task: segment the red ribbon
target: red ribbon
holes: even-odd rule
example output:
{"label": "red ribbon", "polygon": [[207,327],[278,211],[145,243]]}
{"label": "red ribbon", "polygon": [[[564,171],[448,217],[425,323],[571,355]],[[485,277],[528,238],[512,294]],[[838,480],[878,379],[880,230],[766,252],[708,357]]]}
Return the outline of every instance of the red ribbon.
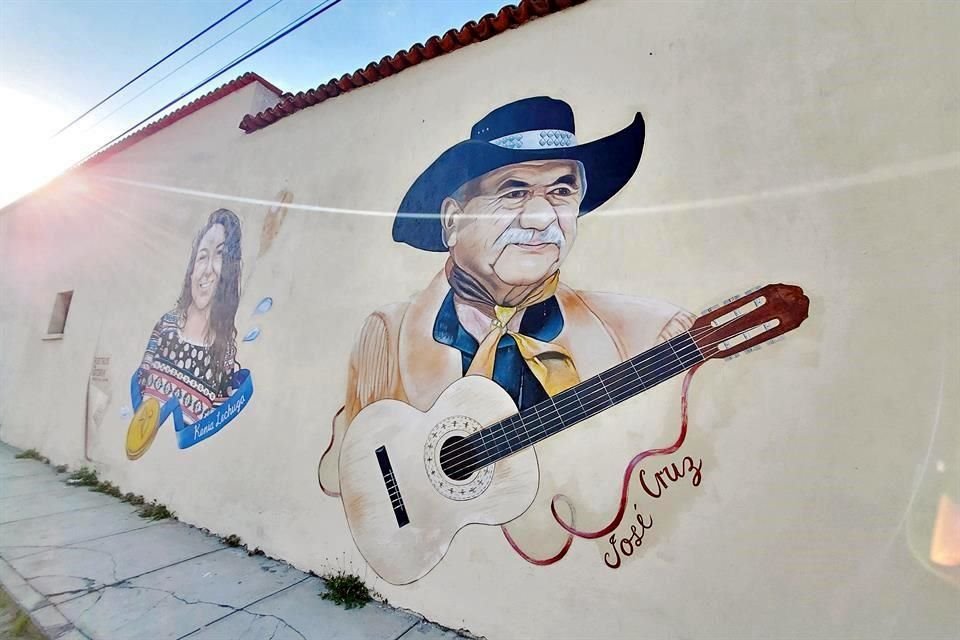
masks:
{"label": "red ribbon", "polygon": [[558,553],[546,559],[533,558],[520,549],[505,527],[501,527],[509,544],[526,561],[539,566],[543,566],[555,563],[564,557],[572,544],[573,536],[588,539],[594,539],[606,536],[618,527],[624,517],[628,497],[630,480],[637,465],[646,458],[659,455],[668,455],[676,452],[682,445],[686,437],[688,420],[688,389],[693,376],[703,363],[698,363],[687,372],[682,383],[681,402],[681,426],[679,436],[673,445],[665,448],[645,450],[633,457],[626,467],[623,475],[619,508],[615,516],[608,525],[597,531],[586,531],[575,528],[572,523],[565,522],[556,509],[557,498],[567,498],[559,494],[554,496],[551,501],[551,511],[554,518],[561,527],[569,533],[564,545]]}

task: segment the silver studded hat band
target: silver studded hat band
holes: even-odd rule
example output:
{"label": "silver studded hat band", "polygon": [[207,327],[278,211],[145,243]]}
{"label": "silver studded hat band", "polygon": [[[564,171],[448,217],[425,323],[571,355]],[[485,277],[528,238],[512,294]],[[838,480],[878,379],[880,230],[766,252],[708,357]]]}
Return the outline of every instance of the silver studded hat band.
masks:
{"label": "silver studded hat band", "polygon": [[574,134],[568,131],[553,129],[542,129],[519,132],[488,141],[492,144],[505,148],[512,149],[531,150],[551,148],[563,148],[576,146],[577,142]]}

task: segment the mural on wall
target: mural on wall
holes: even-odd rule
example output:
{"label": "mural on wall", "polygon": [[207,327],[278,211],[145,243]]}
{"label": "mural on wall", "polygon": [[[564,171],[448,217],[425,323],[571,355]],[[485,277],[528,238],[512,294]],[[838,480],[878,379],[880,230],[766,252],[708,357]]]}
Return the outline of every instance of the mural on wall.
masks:
{"label": "mural on wall", "polygon": [[[218,432],[236,417],[250,401],[253,393],[253,381],[249,370],[242,368],[237,359],[237,340],[236,315],[239,306],[242,274],[241,223],[236,214],[227,209],[218,209],[212,213],[195,237],[179,297],[174,308],[162,316],[151,332],[141,364],[130,380],[130,393],[134,414],[127,430],[126,451],[128,459],[137,460],[148,450],[162,424],[172,415],[178,448],[184,449],[203,441]],[[257,306],[269,309],[273,301],[267,298]],[[248,332],[244,340],[257,338]]]}
{"label": "mural on wall", "polygon": [[[565,556],[574,537],[603,538],[618,526],[626,513],[628,485],[637,464],[648,456],[675,453],[683,441],[686,424],[674,446],[647,450],[629,460],[619,497],[610,486],[606,501],[596,501],[575,482],[587,465],[605,464],[584,445],[599,438],[587,425],[570,433],[584,440],[549,450],[554,435],[711,358],[731,356],[795,328],[806,316],[808,301],[798,286],[772,284],[698,318],[667,302],[570,288],[561,281],[560,268],[576,242],[579,218],[599,208],[625,186],[637,169],[643,148],[644,122],[639,112],[622,131],[584,144],[576,139],[573,110],[567,103],[543,96],[516,101],[494,110],[472,128],[470,138],[449,148],[415,180],[400,204],[393,228],[393,239],[419,250],[449,253],[445,266],[413,300],[389,305],[367,317],[350,357],[345,404],[333,419],[331,440],[317,470],[322,491],[341,498],[350,530],[361,554],[381,577],[396,585],[418,580],[440,562],[458,530],[468,524],[501,525],[508,545],[529,562],[543,566]],[[700,467],[691,457],[672,464],[672,481],[690,472],[691,482],[699,484]],[[638,512],[631,530],[639,538],[651,522]]]}

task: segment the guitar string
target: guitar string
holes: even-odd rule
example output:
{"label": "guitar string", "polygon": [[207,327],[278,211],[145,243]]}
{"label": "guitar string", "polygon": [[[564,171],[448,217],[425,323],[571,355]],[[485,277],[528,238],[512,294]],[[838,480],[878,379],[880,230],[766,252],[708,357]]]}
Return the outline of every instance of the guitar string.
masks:
{"label": "guitar string", "polygon": [[[653,347],[646,352],[650,354],[645,358],[632,362],[634,359],[644,355],[643,353],[639,355],[622,362],[594,377],[600,381],[602,386],[604,383],[600,376],[614,372],[623,366],[623,371],[615,373],[617,379],[622,372],[630,373],[630,368],[642,381],[642,374],[637,370],[637,366],[643,363],[648,362],[652,359],[657,359],[654,365],[658,365],[662,362],[661,353],[651,353],[656,351],[661,350],[664,345],[668,345],[672,340],[685,335],[690,337],[694,347],[699,351],[695,341],[702,338],[707,337],[721,330],[729,324],[732,320],[716,326],[711,323],[704,327],[693,329]],[[446,455],[441,455],[440,461],[442,466],[444,462],[448,463],[458,461],[465,455],[467,455],[473,451],[473,447],[468,444],[461,444],[466,439],[454,444],[451,448],[446,451]],[[763,296],[757,296],[753,298],[745,300],[741,298],[728,304],[732,305],[742,301],[742,304],[734,310],[735,313],[738,309],[755,302]],[[517,413],[493,424],[501,424],[510,419],[519,416],[521,417],[521,425],[526,432],[526,427],[522,420],[519,410]],[[482,445],[487,446],[486,440],[483,436],[482,432],[494,425],[489,425],[474,433],[481,433]],[[754,313],[756,308],[760,308],[756,306],[746,313],[736,317],[735,319],[746,317]],[[505,438],[509,440],[509,436],[505,432],[502,436],[498,436],[494,441],[495,443],[499,440]],[[739,335],[745,333],[755,327],[751,327],[746,330],[733,335]],[[624,399],[633,395],[636,395],[637,391],[631,391]],[[681,351],[688,350],[690,345],[686,345]],[[721,340],[708,346],[709,347],[724,341]],[[678,360],[680,355],[673,351]],[[592,391],[587,394],[588,396],[595,392]],[[556,396],[558,397],[563,394],[562,392]],[[688,352],[683,355],[691,355]],[[611,378],[611,383],[615,380]],[[758,292],[752,292],[751,295]],[[582,399],[577,397],[578,401]],[[722,314],[720,317],[727,314]],[[701,357],[704,354],[700,353]],[[650,366],[645,364],[645,367]],[[547,399],[553,399],[553,397]],[[499,447],[499,443],[496,445]]]}
{"label": "guitar string", "polygon": [[[441,460],[441,466],[449,466],[450,472],[446,475],[456,475],[466,467],[471,473],[498,460],[500,455],[499,446],[506,441],[509,447],[510,436],[503,431],[491,441],[483,439],[484,450],[481,456],[473,460],[468,460],[476,454],[472,447],[465,445],[461,447],[464,451],[460,451],[452,458]],[[505,458],[520,450],[538,442],[538,438],[548,435],[548,431],[559,425],[565,428],[576,423],[565,424],[558,411],[549,420],[543,420],[535,409],[537,424],[529,429],[521,416],[520,423],[527,435],[528,443],[500,459]],[[589,405],[600,400],[611,406],[618,403],[613,400],[613,396],[602,386],[582,394],[578,393],[573,394],[585,414],[590,412]],[[687,369],[696,362],[686,367],[683,362],[676,359],[671,352],[666,352],[653,366],[658,367],[654,372],[654,376],[673,368],[680,367],[675,371],[669,371],[671,377]],[[657,385],[646,386],[642,384],[633,389],[628,389],[629,383],[624,386],[617,385],[615,395],[625,400],[640,391]],[[490,451],[493,446],[497,446],[495,450]],[[623,374],[630,374],[625,369]],[[469,463],[463,464],[466,459]]]}
{"label": "guitar string", "polygon": [[[671,362],[670,355],[675,355],[677,363],[684,365],[681,355],[684,357],[693,355],[693,350],[691,350],[691,345],[699,354],[699,349],[693,341],[681,349],[678,354],[668,343],[677,338],[689,335],[690,331],[652,348],[647,352],[652,352],[656,351],[658,353],[652,353],[645,358],[636,362],[632,362],[632,358],[618,364],[599,375],[610,374],[615,374],[607,380],[612,386],[617,385],[617,395],[621,395],[623,389],[619,386],[625,374],[638,377],[642,380],[644,374],[651,374],[650,368],[654,366],[653,373],[658,373],[663,363],[667,362],[669,367]],[[441,456],[441,464],[460,463],[465,455],[469,455],[475,451],[472,446],[458,442],[451,447],[445,456]],[[590,397],[597,395],[602,391],[611,403],[615,404],[605,387],[600,389],[595,388],[587,391],[578,393],[575,390],[572,395],[581,405],[581,409],[586,413],[587,412],[585,402],[589,404],[597,399]],[[519,412],[495,424],[502,424],[508,420],[514,419],[519,416],[521,421],[521,426],[527,434],[529,439],[530,436]],[[716,327],[701,328],[699,332],[701,338],[705,335],[710,335],[720,329]],[[509,437],[501,428],[502,433],[493,439],[493,443],[499,447],[501,441],[505,439],[509,442]],[[537,425],[541,434],[545,433],[544,425],[548,424],[543,422],[538,411],[537,413],[537,420],[541,422]],[[556,405],[557,399],[564,400],[561,396],[568,390],[547,399],[553,403],[556,412]],[[476,433],[481,433],[482,444],[487,448],[490,444],[481,432],[488,429],[494,425],[491,425]],[[631,396],[636,394],[637,390],[629,390],[626,395],[621,398],[624,400]],[[669,346],[672,350],[668,352],[662,347]],[[549,421],[554,425],[556,424],[556,418]],[[646,363],[642,369],[637,368],[642,363]],[[557,416],[562,424],[562,419],[557,411]],[[685,365],[681,371],[690,367]],[[714,344],[708,344],[707,349]],[[542,404],[546,404],[546,399]],[[651,359],[655,361],[650,363]],[[602,379],[600,384],[603,385]],[[674,375],[680,371],[672,374]]]}
{"label": "guitar string", "polygon": [[[624,374],[636,375],[641,378],[641,383],[644,374],[651,374],[650,367],[655,367],[652,373],[656,373],[665,360],[663,356],[676,355],[676,359],[680,364],[684,364],[681,358],[681,353],[683,357],[694,355],[691,346],[702,356],[695,342],[682,347],[679,353],[675,350],[668,343],[681,337],[688,336],[692,336],[692,332],[686,332],[654,347],[645,352],[649,354],[644,359],[633,361],[637,358],[644,355],[636,356],[620,363],[600,374],[608,376],[606,382],[619,386]],[[441,456],[441,464],[445,463],[457,462],[465,455],[470,453],[474,448],[469,445],[458,443],[451,446],[447,451],[445,456]],[[581,404],[581,408],[585,410],[587,408],[582,405],[583,401],[591,402],[595,400],[589,396],[595,395],[600,391],[598,388],[584,392],[574,392],[574,396]],[[708,336],[720,330],[723,325],[719,327],[703,327],[697,330],[697,338]],[[571,389],[569,389],[554,396],[550,397],[537,405],[544,404],[549,400],[556,406],[557,398],[562,400],[561,396]],[[493,442],[499,445],[498,441],[505,438],[509,441],[509,437],[505,432],[495,438]],[[487,439],[482,437],[481,431],[487,430],[494,425],[490,425],[475,433],[481,433],[482,445],[487,446]],[[494,424],[501,424],[516,417],[520,417],[518,413],[508,417]],[[636,390],[630,390],[623,399],[636,394]],[[722,340],[704,345],[708,348],[724,341]],[[663,347],[670,346],[672,352],[667,352]],[[526,432],[526,426],[523,422],[521,416],[521,425]],[[649,363],[644,365],[643,369],[638,369],[638,366],[644,363]],[[612,403],[612,399],[606,392],[605,387],[603,390]],[[624,389],[617,388],[617,396]],[[684,366],[684,369],[688,368],[694,365]],[[540,415],[537,411],[537,417],[540,421]],[[605,381],[601,380],[601,386]],[[676,372],[671,375],[674,375],[680,372]],[[612,373],[612,378],[608,375]],[[655,362],[650,363],[651,359]],[[594,377],[599,378],[599,375]]]}
{"label": "guitar string", "polygon": [[[677,351],[670,342],[680,337],[689,336],[691,332],[687,332],[655,347],[649,351],[659,350],[663,353],[651,354],[645,361],[656,358],[655,362],[644,366],[643,373],[629,360],[622,362],[603,373],[608,374],[622,368],[622,370],[615,373],[615,377],[606,381],[617,387],[614,394],[621,399],[615,402],[600,379],[601,388],[589,390],[582,396],[574,390],[572,395],[580,404],[584,413],[589,412],[585,407],[603,397],[598,394],[602,392],[611,406],[627,399],[668,379],[667,377],[648,387],[643,382],[644,373],[650,374],[649,368],[656,367],[652,372],[656,375],[678,365],[682,367],[676,371],[669,372],[669,377],[679,374],[699,363],[686,364],[682,358],[693,354],[693,349],[701,351],[695,341]],[[546,400],[533,406],[537,419],[536,429],[532,438],[519,412],[495,424],[502,424],[508,420],[519,417],[521,425],[530,441],[539,436],[552,435],[547,433],[548,429],[552,429],[559,423],[563,429],[576,423],[565,424],[556,407],[556,401],[564,392],[548,398],[554,406],[555,416],[545,421],[535,407],[541,404],[546,404]],[[441,467],[445,463],[453,466],[450,475],[462,470],[461,465],[465,457],[476,453],[472,446],[456,443],[446,457],[441,457]],[[496,436],[490,444],[481,434],[482,445],[489,451],[491,444],[496,445],[497,451],[481,457],[473,463],[471,473],[497,460],[500,445],[506,440],[509,446],[510,437],[501,427],[501,434]],[[631,374],[630,368],[634,369],[633,374],[640,379],[639,389],[635,387],[631,388],[629,382],[625,387],[617,382],[622,380],[625,374]],[[724,325],[718,327],[703,328],[699,337],[708,336],[721,330]],[[715,346],[731,337],[704,345],[705,350]],[[506,457],[536,442],[531,442],[503,457]],[[665,345],[670,346],[670,353],[661,348]],[[490,428],[486,427],[476,433],[478,433]],[[665,363],[666,367],[660,367]]]}
{"label": "guitar string", "polygon": [[[642,376],[639,371],[635,371],[636,375],[641,378],[641,391],[651,388],[657,384],[694,366],[699,363],[687,365],[680,356],[681,352],[684,356],[692,355],[689,346],[682,348],[679,353],[669,345],[676,358],[672,360],[669,357],[670,353],[663,350],[663,354],[657,354],[658,361],[643,368],[647,374],[650,366],[658,367],[666,361],[668,362],[666,368],[654,370],[657,375],[664,369],[668,369],[679,364],[682,368],[676,371],[670,372],[667,378],[659,381],[655,384],[648,387],[643,385]],[[619,386],[614,394],[621,398],[615,402],[605,387],[591,390],[581,396],[575,392],[572,394],[581,405],[581,409],[586,413],[586,406],[582,403],[585,401],[589,404],[596,401],[599,397],[599,393],[602,391],[610,404],[612,406],[621,402],[637,394],[636,388],[629,389]],[[536,417],[538,422],[536,428],[540,432],[533,437],[554,435],[551,433],[547,433],[547,429],[553,429],[558,423],[562,425],[561,429],[553,433],[564,429],[568,426],[572,426],[577,423],[565,424],[556,407],[556,399],[560,397],[564,392],[559,395],[547,398],[554,404],[554,412],[557,416],[545,421],[542,418],[540,413],[534,408],[542,404],[546,405],[546,400],[531,407],[535,409]],[[491,455],[487,455],[478,459],[479,460],[475,463],[481,465],[474,468],[471,473],[484,466],[496,461],[499,454],[499,448],[502,440],[506,440],[509,445],[510,437],[501,427],[501,435],[496,436],[492,442],[497,446],[497,450]],[[445,458],[441,457],[441,466],[445,461],[447,464],[454,463],[458,464],[463,461],[464,456],[474,452],[474,448],[468,445],[462,445],[458,447],[459,443],[452,446],[458,448],[450,450],[458,453],[451,459],[450,454]],[[622,373],[631,373],[624,365],[630,364],[629,359],[604,372],[608,374],[619,368],[623,367],[623,370],[617,373],[617,378],[622,380]],[[531,438],[519,412],[495,424],[502,424],[507,421],[519,417],[521,426],[527,434],[529,440]],[[529,443],[509,453],[500,459],[504,458],[536,442],[529,442]],[[726,340],[720,340],[704,345],[708,349]],[[488,450],[490,445],[485,438],[481,438],[483,447]],[[662,343],[650,350],[661,349],[666,343]],[[707,334],[714,333],[720,328],[717,328]],[[591,398],[591,396],[598,396],[598,398]],[[613,378],[609,382],[614,383]],[[456,471],[462,471],[459,467]],[[494,425],[490,425],[486,430]],[[687,334],[681,334],[681,337]],[[662,355],[668,357],[660,357]]]}
{"label": "guitar string", "polygon": [[[631,362],[632,358],[618,364],[593,378],[599,378],[599,375],[614,373],[613,377],[609,377],[608,382],[617,383],[626,374],[632,374],[641,377],[646,373],[650,373],[649,369],[652,365],[654,374],[664,361],[663,355],[671,356],[674,351],[665,351],[666,341],[648,350],[649,355],[635,363]],[[469,454],[473,451],[473,447],[459,442],[453,445],[447,450],[446,455],[441,456],[441,464],[458,462],[464,455]],[[587,410],[582,404],[585,401],[593,401],[590,397],[600,391],[606,391],[601,388],[578,393],[574,391],[573,394],[581,404],[581,408]],[[577,387],[573,387],[547,399],[556,403],[556,398]],[[488,429],[494,425],[489,425],[474,433],[481,433],[481,439],[484,445],[488,444],[487,439],[482,437],[482,431]],[[520,415],[519,412],[493,424],[501,424]],[[689,345],[680,350],[686,355],[693,355]],[[702,328],[702,333],[707,334],[716,328]],[[496,437],[493,443],[508,437],[504,434]],[[636,368],[643,363],[642,373]],[[688,332],[671,339],[672,340],[690,333]],[[521,426],[526,429],[521,417]]]}
{"label": "guitar string", "polygon": [[[486,452],[481,457],[464,462],[464,455],[458,455],[455,462],[448,461],[447,465],[451,467],[449,475],[462,474],[468,476],[476,471],[505,458],[546,438],[574,425],[582,420],[566,423],[557,411],[554,416],[544,421],[537,411],[538,423],[534,429],[528,431],[525,424],[521,421],[521,425],[527,433],[529,442],[504,455],[500,451],[501,440],[505,440],[509,443],[510,437],[505,433],[494,439],[497,449],[490,451],[490,443],[484,442]],[[576,399],[583,408],[598,400],[606,401],[610,407],[637,394],[637,388],[630,389],[618,388],[615,394],[620,400],[613,401],[613,397],[603,391],[604,396],[600,397],[601,389],[596,389]],[[678,361],[672,361],[658,371],[658,374],[668,370],[670,374],[651,386],[642,386],[640,390],[648,389],[703,362],[702,360],[691,365]],[[667,361],[664,357],[659,363]],[[671,367],[677,370],[670,371]]]}

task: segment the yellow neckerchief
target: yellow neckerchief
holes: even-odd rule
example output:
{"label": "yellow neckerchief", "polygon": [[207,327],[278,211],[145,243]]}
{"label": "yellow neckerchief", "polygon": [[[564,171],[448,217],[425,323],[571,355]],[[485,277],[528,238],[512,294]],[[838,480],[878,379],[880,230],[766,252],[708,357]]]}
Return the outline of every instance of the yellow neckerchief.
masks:
{"label": "yellow neckerchief", "polygon": [[493,308],[494,316],[487,334],[480,342],[476,353],[466,375],[481,375],[492,379],[497,347],[500,340],[506,334],[514,339],[525,362],[548,394],[552,396],[578,383],[580,378],[572,358],[566,349],[557,344],[541,341],[507,329],[508,323],[520,310],[533,306],[554,296],[559,282],[558,272],[546,280],[523,300],[513,306],[498,305],[477,280],[458,267],[450,259],[445,268],[448,281],[455,294],[470,302]]}

